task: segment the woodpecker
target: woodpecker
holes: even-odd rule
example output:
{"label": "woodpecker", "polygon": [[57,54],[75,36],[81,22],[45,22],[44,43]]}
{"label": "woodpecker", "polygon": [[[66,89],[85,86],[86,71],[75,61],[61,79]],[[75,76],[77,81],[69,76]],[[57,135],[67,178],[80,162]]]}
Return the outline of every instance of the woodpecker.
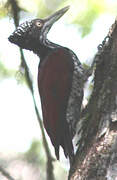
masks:
{"label": "woodpecker", "polygon": [[65,156],[69,158],[71,164],[74,159],[74,149],[72,140],[76,132],[76,125],[80,118],[81,107],[83,98],[83,88],[85,80],[84,76],[85,70],[77,57],[73,51],[67,48],[54,43],[47,39],[47,35],[50,29],[55,22],[68,11],[69,7],[68,6],[56,12],[50,16],[44,19],[36,19],[29,21],[27,21],[17,27],[17,28],[8,38],[10,42],[15,44],[19,46],[20,48],[30,50],[39,56],[40,60],[38,71],[38,86],[41,102],[43,117],[44,126],[46,130],[55,149],[55,155],[59,161],[59,150],[60,146],[63,148]]}

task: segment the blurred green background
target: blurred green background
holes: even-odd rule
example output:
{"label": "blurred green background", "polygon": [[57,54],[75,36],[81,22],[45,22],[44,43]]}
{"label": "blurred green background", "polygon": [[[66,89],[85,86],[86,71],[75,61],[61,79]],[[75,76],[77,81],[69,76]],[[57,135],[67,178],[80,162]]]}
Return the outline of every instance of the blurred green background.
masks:
{"label": "blurred green background", "polygon": [[[7,168],[14,178],[18,179],[39,180],[39,179],[46,180],[46,158],[42,143],[42,138],[36,116],[31,94],[26,83],[21,66],[20,53],[18,47],[8,42],[8,37],[15,29],[10,2],[13,0],[0,0],[0,143],[0,166]],[[110,27],[114,21],[117,14],[117,1],[113,0],[42,0],[16,0],[21,10],[20,13],[20,23],[26,20],[37,18],[44,18],[57,10],[67,5],[70,5],[70,9],[52,28],[47,37],[52,41],[72,49],[77,55],[82,63],[90,64],[97,50],[97,47],[102,41],[107,34]],[[36,99],[41,117],[41,109],[37,86],[37,70],[39,61],[38,57],[31,52],[27,51],[23,51],[31,73],[31,77],[34,83],[34,90]],[[61,153],[61,162],[54,161],[54,173],[57,180],[62,178],[67,179],[68,163],[65,159],[62,150]],[[85,97],[83,103],[86,104],[90,91],[88,84],[85,89]],[[48,137],[47,138],[52,153],[54,157],[54,151],[52,146]],[[0,179],[6,180],[1,174]]]}

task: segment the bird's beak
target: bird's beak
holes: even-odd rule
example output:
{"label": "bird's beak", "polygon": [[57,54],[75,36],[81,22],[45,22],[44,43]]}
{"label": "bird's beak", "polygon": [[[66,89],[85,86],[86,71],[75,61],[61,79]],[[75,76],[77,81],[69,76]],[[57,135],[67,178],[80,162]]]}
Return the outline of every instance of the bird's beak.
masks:
{"label": "bird's beak", "polygon": [[69,7],[70,6],[67,6],[65,7],[60,10],[56,12],[52,15],[45,19],[45,24],[47,21],[47,24],[51,26],[61,17],[68,11]]}
{"label": "bird's beak", "polygon": [[67,6],[58,11],[53,14],[45,19],[44,18],[44,23],[43,30],[42,31],[47,33],[44,34],[47,34],[50,29],[55,22],[59,19],[67,12],[70,7],[71,6]]}

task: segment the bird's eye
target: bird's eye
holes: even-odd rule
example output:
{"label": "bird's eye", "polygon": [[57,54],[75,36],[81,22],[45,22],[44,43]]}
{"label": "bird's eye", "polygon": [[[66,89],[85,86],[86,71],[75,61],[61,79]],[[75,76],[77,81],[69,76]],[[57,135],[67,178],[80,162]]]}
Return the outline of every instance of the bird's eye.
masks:
{"label": "bird's eye", "polygon": [[38,27],[42,27],[42,23],[40,22],[36,22],[36,24]]}

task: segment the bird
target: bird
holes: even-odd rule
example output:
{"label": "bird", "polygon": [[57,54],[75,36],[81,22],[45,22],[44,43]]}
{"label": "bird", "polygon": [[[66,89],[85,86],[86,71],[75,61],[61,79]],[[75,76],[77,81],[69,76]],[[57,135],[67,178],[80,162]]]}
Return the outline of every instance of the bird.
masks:
{"label": "bird", "polygon": [[15,31],[9,36],[8,40],[23,49],[26,49],[32,51],[39,56],[40,61],[38,68],[38,76],[37,80],[41,103],[43,118],[43,123],[47,133],[50,138],[52,145],[54,146],[56,158],[59,160],[59,153],[60,147],[62,147],[66,158],[70,158],[69,159],[71,165],[74,161],[74,157],[75,155],[74,150],[73,139],[76,133],[77,124],[80,118],[81,108],[84,93],[83,89],[84,85],[84,75],[85,71],[83,66],[74,52],[70,49],[57,44],[52,42],[48,40],[47,35],[54,23],[60,19],[68,10],[70,6],[67,6],[57,11],[48,17],[41,19],[37,18],[29,21],[26,21],[17,27]]}

